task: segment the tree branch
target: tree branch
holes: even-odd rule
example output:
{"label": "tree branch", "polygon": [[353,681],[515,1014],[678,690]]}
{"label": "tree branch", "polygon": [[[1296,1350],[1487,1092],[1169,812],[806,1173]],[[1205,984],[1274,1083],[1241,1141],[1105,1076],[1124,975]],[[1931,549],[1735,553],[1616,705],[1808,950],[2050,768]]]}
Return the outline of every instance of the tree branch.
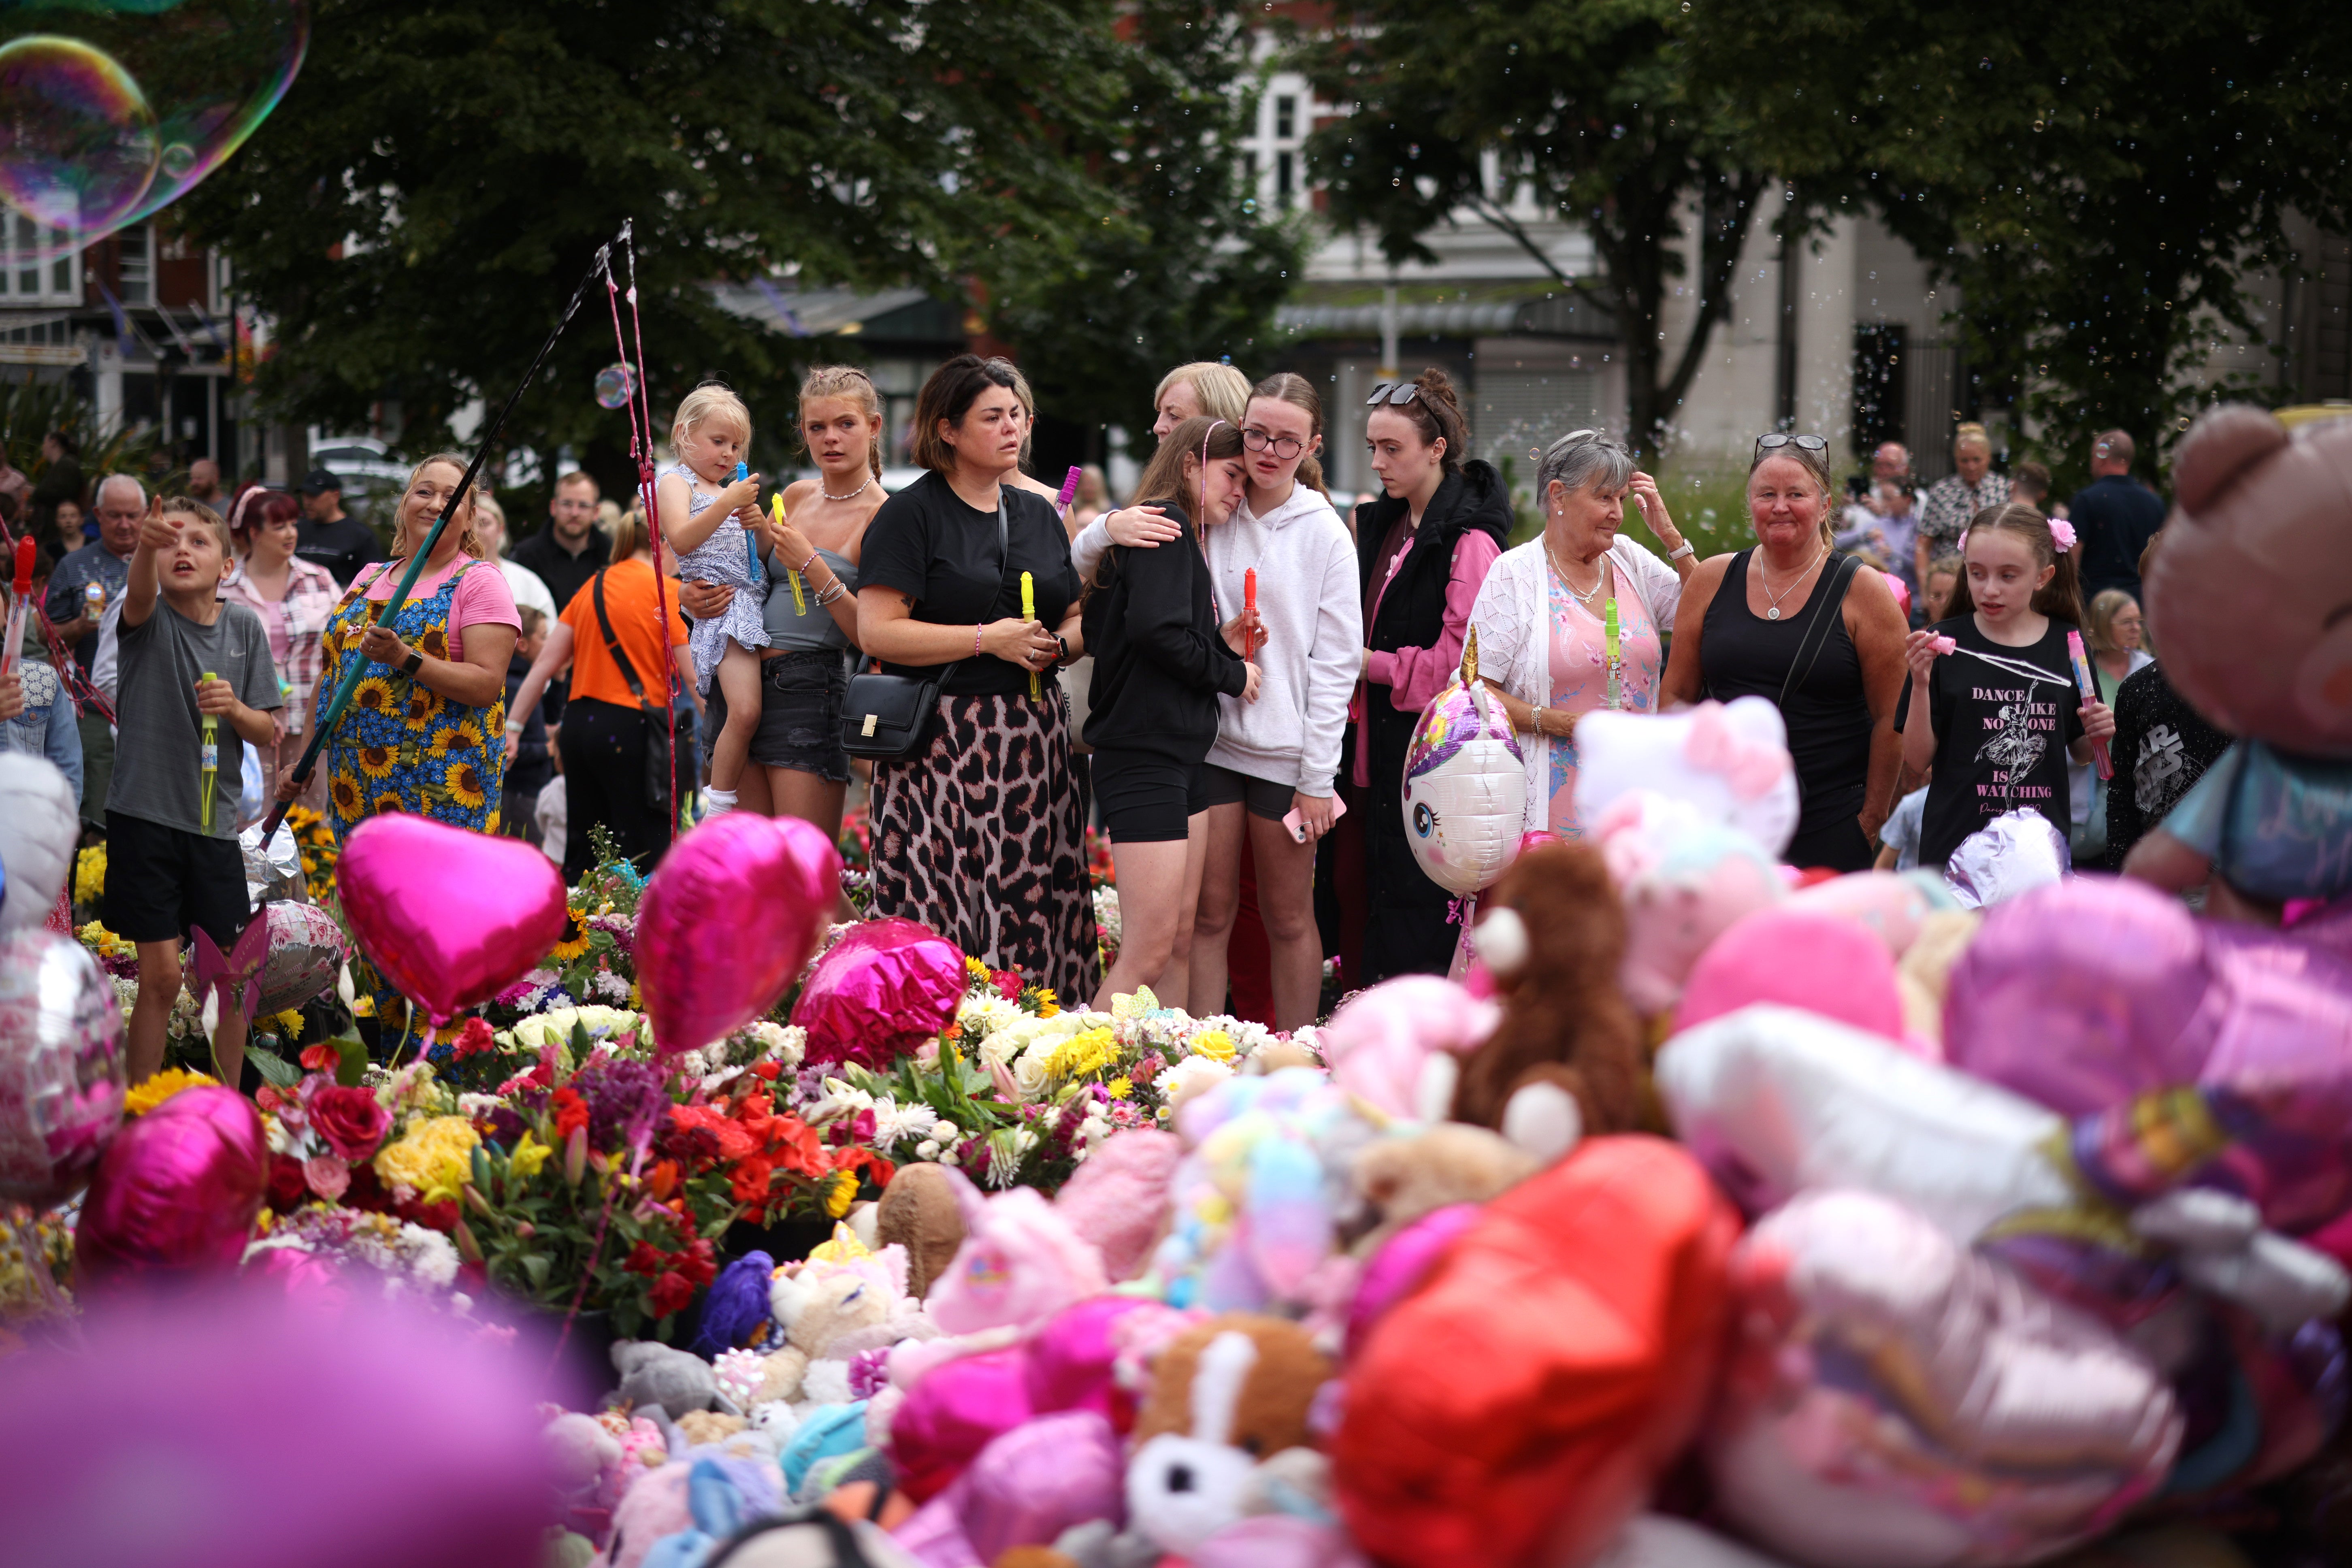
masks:
{"label": "tree branch", "polygon": [[1482,192],[1470,197],[1467,204],[1476,216],[1512,240],[1559,283],[1598,307],[1614,310],[1615,305],[1587,280],[1564,272],[1525,228],[1500,205]]}
{"label": "tree branch", "polygon": [[1765,176],[1745,174],[1737,176],[1721,200],[1728,202],[1728,213],[1710,213],[1708,209],[1717,205],[1703,189],[1700,201],[1703,227],[1700,237],[1700,294],[1693,327],[1670,378],[1661,391],[1664,406],[1678,406],[1702,365],[1706,346],[1715,327],[1729,317],[1729,287],[1755,216],[1757,201],[1767,183]]}

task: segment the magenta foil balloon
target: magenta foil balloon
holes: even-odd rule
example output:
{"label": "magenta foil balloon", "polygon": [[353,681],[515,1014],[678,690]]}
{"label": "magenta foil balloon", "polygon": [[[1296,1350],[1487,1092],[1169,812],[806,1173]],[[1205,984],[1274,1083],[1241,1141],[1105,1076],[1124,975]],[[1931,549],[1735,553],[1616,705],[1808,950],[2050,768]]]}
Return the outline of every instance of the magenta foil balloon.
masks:
{"label": "magenta foil balloon", "polygon": [[473,832],[410,814],[373,816],[357,826],[343,845],[335,875],[345,919],[366,958],[399,991],[438,1025],[499,994],[532,968],[563,937],[566,892],[557,868],[539,849],[521,840]]}
{"label": "magenta foil balloon", "polygon": [[2002,1085],[2066,1116],[2075,1116],[2107,1108],[2147,1089],[2197,1083],[2221,1022],[2200,923],[2178,900],[2136,880],[2084,876],[2041,889],[1993,908],[1950,974],[1945,1008],[1944,1049],[1951,1066]]}
{"label": "magenta foil balloon", "polygon": [[932,1369],[913,1384],[890,1423],[890,1455],[905,1491],[917,1501],[927,1501],[948,1488],[991,1441],[1032,1417],[1027,1394],[1024,1349],[1014,1347],[954,1359]]}
{"label": "magenta foil balloon", "polygon": [[1360,1279],[1347,1318],[1345,1353],[1350,1360],[1362,1347],[1379,1321],[1393,1305],[1416,1289],[1433,1265],[1456,1238],[1474,1226],[1482,1212],[1477,1205],[1461,1204],[1445,1205],[1418,1218],[1389,1238],[1371,1258]]}
{"label": "magenta foil balloon", "polygon": [[659,1052],[698,1049],[753,1020],[773,1005],[806,960],[838,900],[841,865],[837,852],[820,829],[803,820],[731,813],[699,825],[671,848],[646,886],[638,911],[635,950],[640,989]]}
{"label": "magenta foil balloon", "polygon": [[268,1156],[260,1119],[251,1104],[225,1086],[203,1085],[183,1090],[125,1126],[108,1148],[90,1184],[77,1231],[76,1263],[79,1287],[86,1292],[104,1293],[228,1272],[237,1266],[265,1195]]}
{"label": "magenta foil balloon", "polygon": [[887,1069],[893,1059],[937,1035],[953,1018],[966,985],[964,956],[957,947],[917,922],[899,918],[864,922],[846,934],[819,959],[796,1004],[793,1020],[807,1031],[806,1059],[819,1064],[846,1060]]}
{"label": "magenta foil balloon", "polygon": [[70,1197],[87,1184],[121,1122],[124,1089],[123,1048],[125,1027],[110,984],[80,943],[41,929],[29,927],[0,937],[0,1200],[44,1208]]}

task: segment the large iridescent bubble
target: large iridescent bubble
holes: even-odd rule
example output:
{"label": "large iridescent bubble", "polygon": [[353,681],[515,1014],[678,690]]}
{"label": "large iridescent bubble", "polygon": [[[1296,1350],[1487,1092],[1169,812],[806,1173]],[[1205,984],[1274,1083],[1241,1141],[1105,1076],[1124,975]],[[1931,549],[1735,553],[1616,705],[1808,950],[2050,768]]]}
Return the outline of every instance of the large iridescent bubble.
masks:
{"label": "large iridescent bubble", "polygon": [[0,202],[39,225],[30,254],[22,247],[26,227],[16,224],[18,258],[35,260],[72,251],[171,205],[233,154],[281,100],[304,58],[310,30],[307,0],[91,0],[29,5],[0,0]]}
{"label": "large iridescent bubble", "polygon": [[618,409],[629,404],[636,389],[636,377],[633,367],[625,362],[618,362],[599,372],[593,383],[595,398],[600,406],[608,409]]}

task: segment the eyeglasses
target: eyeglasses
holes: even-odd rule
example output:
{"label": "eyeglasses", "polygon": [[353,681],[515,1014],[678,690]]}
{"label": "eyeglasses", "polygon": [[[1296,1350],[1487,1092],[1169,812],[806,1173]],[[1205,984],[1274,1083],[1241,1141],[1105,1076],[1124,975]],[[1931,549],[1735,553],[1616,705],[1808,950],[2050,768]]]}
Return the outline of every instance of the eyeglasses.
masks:
{"label": "eyeglasses", "polygon": [[1758,455],[1786,446],[1794,446],[1801,450],[1817,454],[1825,453],[1827,444],[1824,438],[1818,436],[1773,432],[1759,437],[1756,443],[1756,451]]}
{"label": "eyeglasses", "polygon": [[1377,384],[1363,404],[1368,407],[1383,405],[1401,406],[1412,403],[1423,390],[1416,381],[1383,382]]}
{"label": "eyeglasses", "polygon": [[1305,449],[1305,443],[1291,436],[1278,436],[1253,427],[1245,427],[1242,433],[1243,443],[1250,451],[1271,452],[1280,460],[1287,461],[1299,456]]}

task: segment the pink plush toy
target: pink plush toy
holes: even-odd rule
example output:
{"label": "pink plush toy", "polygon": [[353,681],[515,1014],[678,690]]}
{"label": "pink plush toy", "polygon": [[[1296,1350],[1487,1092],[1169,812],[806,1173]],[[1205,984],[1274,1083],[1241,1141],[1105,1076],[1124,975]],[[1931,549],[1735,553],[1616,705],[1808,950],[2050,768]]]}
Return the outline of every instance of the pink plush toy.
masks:
{"label": "pink plush toy", "polygon": [[1016,1546],[1049,1546],[1067,1528],[1097,1520],[1123,1522],[1126,1464],[1118,1439],[1101,1414],[1088,1410],[1043,1415],[1013,1427],[990,1442],[963,1474],[896,1530],[895,1538],[927,1568],[984,1568]]}
{"label": "pink plush toy", "polygon": [[1858,921],[1878,937],[1896,960],[1908,952],[1920,934],[1923,923],[1930,915],[1960,909],[1938,877],[1927,874],[1871,870],[1833,878],[1797,890],[1789,900],[1790,909],[1843,916]]}
{"label": "pink plush toy", "polygon": [[1366,990],[1339,1008],[1318,1037],[1334,1083],[1391,1116],[1424,1121],[1444,1120],[1452,1100],[1460,1058],[1472,1053],[1494,1032],[1501,1009],[1446,979],[1416,975],[1390,980]]}
{"label": "pink plush toy", "polygon": [[1106,1273],[1116,1281],[1133,1278],[1148,1263],[1182,1147],[1175,1134],[1153,1129],[1133,1129],[1115,1133],[1097,1147],[1056,1196],[1053,1205],[1076,1237],[1098,1248]]}
{"label": "pink plush toy", "polygon": [[1629,1003],[1644,1017],[1665,1012],[1674,1005],[1693,966],[1710,944],[1743,915],[1777,904],[1787,896],[1787,887],[1773,857],[1747,834],[1662,796],[1638,792],[1617,800],[1598,820],[1592,832],[1625,905],[1629,931],[1619,981]]}
{"label": "pink plush toy", "polygon": [[1740,920],[1711,944],[1694,967],[1674,1016],[1678,1032],[1760,1001],[1805,1008],[1898,1042],[1904,1039],[1903,1016],[1893,959],[1885,944],[1860,923],[1836,914],[1784,907],[1756,911]]}
{"label": "pink plush toy", "polygon": [[1040,1323],[1066,1305],[1107,1289],[1108,1283],[1100,1252],[1077,1234],[1067,1218],[1034,1187],[1014,1187],[985,1199],[966,1181],[957,1188],[968,1235],[946,1272],[935,1283],[926,1302],[932,1321],[950,1334],[971,1334],[999,1328],[1025,1329]]}

